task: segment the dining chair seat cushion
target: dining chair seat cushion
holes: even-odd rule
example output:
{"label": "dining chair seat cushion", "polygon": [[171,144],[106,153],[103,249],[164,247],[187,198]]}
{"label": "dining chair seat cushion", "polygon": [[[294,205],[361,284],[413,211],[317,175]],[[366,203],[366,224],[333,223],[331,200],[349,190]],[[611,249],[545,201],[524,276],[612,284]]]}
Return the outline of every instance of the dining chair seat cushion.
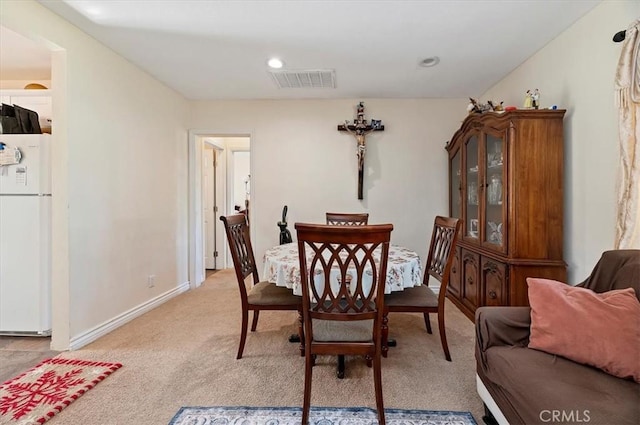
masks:
{"label": "dining chair seat cushion", "polygon": [[323,342],[369,342],[373,341],[373,319],[352,321],[340,321],[332,320],[312,319],[313,333],[313,340]]}
{"label": "dining chair seat cushion", "polygon": [[438,296],[428,285],[421,285],[416,287],[406,288],[402,291],[393,292],[385,295],[385,305],[390,308],[395,307],[432,307],[437,308],[438,304]]}
{"label": "dining chair seat cushion", "polygon": [[258,305],[297,305],[301,303],[301,297],[294,295],[291,289],[278,286],[270,282],[258,282],[247,294],[247,300],[249,304]]}

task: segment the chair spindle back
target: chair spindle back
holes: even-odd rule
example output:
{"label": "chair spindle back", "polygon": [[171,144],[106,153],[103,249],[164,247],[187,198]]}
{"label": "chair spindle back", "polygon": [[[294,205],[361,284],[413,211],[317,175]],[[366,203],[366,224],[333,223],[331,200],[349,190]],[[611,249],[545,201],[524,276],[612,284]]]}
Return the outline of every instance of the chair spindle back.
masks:
{"label": "chair spindle back", "polygon": [[336,213],[326,212],[326,224],[329,225],[353,226],[362,225],[367,225],[368,221],[369,213]]}

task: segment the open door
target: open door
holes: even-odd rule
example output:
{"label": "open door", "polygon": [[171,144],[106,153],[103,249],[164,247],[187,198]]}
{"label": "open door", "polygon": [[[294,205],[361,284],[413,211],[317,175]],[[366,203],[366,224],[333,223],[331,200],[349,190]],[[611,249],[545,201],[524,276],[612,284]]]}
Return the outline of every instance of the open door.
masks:
{"label": "open door", "polygon": [[216,240],[216,219],[218,208],[216,200],[216,170],[218,151],[212,146],[205,142],[203,152],[203,207],[204,229],[203,235],[204,257],[205,269],[212,270],[219,268],[216,262],[218,255]]}

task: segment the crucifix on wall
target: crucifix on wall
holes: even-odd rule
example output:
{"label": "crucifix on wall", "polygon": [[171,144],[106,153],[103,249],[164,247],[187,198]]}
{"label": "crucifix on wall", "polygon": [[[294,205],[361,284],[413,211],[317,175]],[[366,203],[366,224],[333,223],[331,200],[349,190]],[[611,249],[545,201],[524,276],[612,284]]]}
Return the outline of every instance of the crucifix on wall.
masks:
{"label": "crucifix on wall", "polygon": [[360,101],[357,106],[356,117],[350,125],[349,120],[345,120],[345,123],[338,125],[338,131],[345,131],[351,134],[356,138],[357,144],[358,172],[358,199],[363,199],[363,186],[364,164],[364,159],[366,151],[366,135],[374,131],[385,131],[381,121],[372,119],[370,123],[365,119],[364,112],[364,103]]}

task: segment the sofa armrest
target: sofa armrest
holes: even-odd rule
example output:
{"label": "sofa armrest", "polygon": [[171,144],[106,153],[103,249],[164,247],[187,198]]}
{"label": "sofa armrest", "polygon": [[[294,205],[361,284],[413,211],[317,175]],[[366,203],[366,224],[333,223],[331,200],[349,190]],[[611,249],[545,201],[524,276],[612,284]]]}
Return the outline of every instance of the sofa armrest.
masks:
{"label": "sofa armrest", "polygon": [[476,310],[475,322],[476,326],[476,333],[478,348],[483,352],[493,346],[515,346],[526,347],[529,342],[530,326],[531,322],[530,313],[530,307],[481,307]]}

